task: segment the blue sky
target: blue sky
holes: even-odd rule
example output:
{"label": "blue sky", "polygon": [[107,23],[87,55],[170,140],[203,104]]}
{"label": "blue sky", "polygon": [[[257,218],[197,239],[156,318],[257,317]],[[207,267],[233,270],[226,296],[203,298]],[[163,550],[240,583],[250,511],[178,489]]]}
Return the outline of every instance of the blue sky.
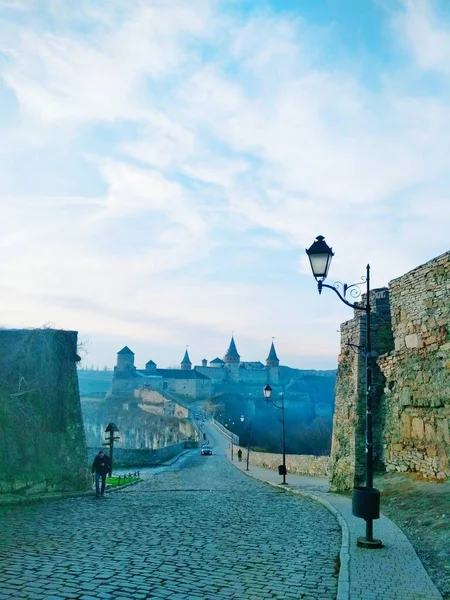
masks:
{"label": "blue sky", "polygon": [[437,0],[271,0],[170,0],[78,0],[0,0],[0,212],[0,325],[7,327],[51,326],[78,330],[87,350],[86,363],[113,366],[116,352],[125,344],[134,349],[138,366],[152,358],[161,366],[179,364],[187,344],[194,363],[224,355],[232,330],[243,360],[265,359],[273,336],[282,363],[303,368],[335,368],[339,345],[339,324],[352,315],[332,294],[319,297],[303,251],[322,233],[336,252],[329,279],[357,281],[370,261],[375,286],[380,286],[448,249],[450,138],[450,4]]}

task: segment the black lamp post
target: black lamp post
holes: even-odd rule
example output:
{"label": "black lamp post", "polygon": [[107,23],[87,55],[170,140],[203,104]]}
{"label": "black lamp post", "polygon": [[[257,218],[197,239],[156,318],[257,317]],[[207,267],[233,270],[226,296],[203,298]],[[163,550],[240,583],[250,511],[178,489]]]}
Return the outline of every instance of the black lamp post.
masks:
{"label": "black lamp post", "polygon": [[[366,458],[366,486],[354,487],[352,498],[352,509],[355,516],[362,518],[366,521],[366,538],[359,537],[357,541],[358,546],[369,548],[382,548],[382,541],[373,538],[373,520],[379,518],[380,492],[373,487],[373,432],[372,409],[372,371],[371,326],[370,283],[370,264],[366,268],[366,276],[362,277],[362,281],[357,283],[348,285],[337,282],[333,286],[324,283],[334,254],[332,250],[327,244],[323,236],[317,236],[316,240],[306,252],[309,258],[313,274],[318,284],[319,295],[324,287],[333,290],[344,304],[356,310],[366,313],[366,342],[364,350],[366,375],[365,385],[366,409],[366,440],[365,444]],[[346,299],[348,291],[351,298],[358,298],[361,294],[360,286],[366,284],[366,291],[365,304],[351,302]],[[342,294],[338,289],[342,289]]]}
{"label": "black lamp post", "polygon": [[114,434],[119,432],[118,426],[114,423],[109,423],[105,430],[106,433],[109,433],[109,438],[104,444],[105,446],[109,446],[110,458],[110,470],[109,475],[112,476],[113,462],[113,457],[114,441],[120,440],[120,436],[115,436]]}
{"label": "black lamp post", "polygon": [[[233,437],[233,433],[230,429],[231,436],[230,434],[231,446],[231,460],[234,461],[234,448]],[[230,418],[227,422],[227,430],[229,426],[230,428],[230,424],[234,425],[234,421],[230,421],[232,420]]]}
{"label": "black lamp post", "polygon": [[283,476],[283,484],[287,486],[286,477],[287,472],[286,467],[286,459],[285,436],[285,420],[284,397],[284,393],[280,393],[281,401],[281,405],[276,404],[272,399],[271,401],[272,390],[271,386],[268,384],[263,388],[263,392],[266,402],[270,402],[271,404],[277,408],[281,408],[282,414],[282,445],[283,463],[278,468],[279,474]]}
{"label": "black lamp post", "polygon": [[[246,467],[247,472],[249,469],[249,456],[250,452],[251,436],[251,420],[249,420],[248,429],[247,448]],[[240,418],[242,423],[243,423],[245,419],[244,415],[240,415],[242,416]]]}

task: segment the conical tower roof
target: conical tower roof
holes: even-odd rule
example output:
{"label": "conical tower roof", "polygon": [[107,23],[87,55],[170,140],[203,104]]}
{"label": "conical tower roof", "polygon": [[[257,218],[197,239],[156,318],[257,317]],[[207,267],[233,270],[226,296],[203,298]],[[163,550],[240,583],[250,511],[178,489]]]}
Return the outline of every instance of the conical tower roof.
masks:
{"label": "conical tower roof", "polygon": [[189,357],[187,349],[186,350],[183,359],[181,362],[181,365],[190,365],[192,364]]}
{"label": "conical tower roof", "polygon": [[279,361],[278,357],[277,356],[273,341],[272,342],[268,357],[267,357],[266,361],[269,362]]}
{"label": "conical tower roof", "polygon": [[229,347],[225,356],[225,358],[230,359],[240,359],[240,355],[238,354],[234,339],[232,335],[231,341]]}
{"label": "conical tower roof", "polygon": [[134,355],[134,352],[131,351],[128,346],[125,346],[117,353],[121,355],[129,354]]}

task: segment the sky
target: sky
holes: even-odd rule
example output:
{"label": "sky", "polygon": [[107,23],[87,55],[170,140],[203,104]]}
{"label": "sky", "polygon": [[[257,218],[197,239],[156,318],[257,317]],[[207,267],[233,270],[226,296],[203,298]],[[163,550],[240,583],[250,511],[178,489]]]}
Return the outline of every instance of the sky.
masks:
{"label": "sky", "polygon": [[450,2],[443,0],[53,0],[0,0],[0,327],[51,327],[78,330],[84,365],[114,366],[117,352],[126,344],[134,351],[139,369],[151,358],[161,367],[179,365],[187,346],[193,363],[224,356],[233,331],[241,360],[265,360],[273,337],[281,364],[307,369],[336,368],[340,323],[353,315],[330,290],[319,295],[304,251],[320,233],[335,252],[328,281],[358,282],[370,262],[373,286],[379,287],[449,249],[450,107]]}

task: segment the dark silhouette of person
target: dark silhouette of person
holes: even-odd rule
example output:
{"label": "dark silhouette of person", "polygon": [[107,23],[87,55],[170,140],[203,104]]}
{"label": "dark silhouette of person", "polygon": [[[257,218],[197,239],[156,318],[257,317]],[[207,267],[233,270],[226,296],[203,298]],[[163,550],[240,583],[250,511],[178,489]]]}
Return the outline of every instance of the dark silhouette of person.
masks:
{"label": "dark silhouette of person", "polygon": [[238,461],[242,461],[242,451],[243,450],[239,449],[237,455],[238,453]]}
{"label": "dark silhouette of person", "polygon": [[[109,456],[104,453],[101,449],[94,459],[92,466],[92,473],[95,473],[95,477],[96,497],[103,497],[104,495],[106,484],[106,475],[110,472],[111,466],[111,462]],[[101,480],[101,489],[100,486],[100,478]]]}

